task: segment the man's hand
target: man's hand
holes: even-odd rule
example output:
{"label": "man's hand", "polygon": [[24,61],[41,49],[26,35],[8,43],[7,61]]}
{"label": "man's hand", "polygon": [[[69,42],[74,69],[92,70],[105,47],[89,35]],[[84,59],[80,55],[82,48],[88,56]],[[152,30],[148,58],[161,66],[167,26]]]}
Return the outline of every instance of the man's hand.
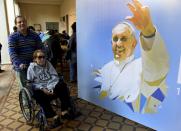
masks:
{"label": "man's hand", "polygon": [[45,94],[49,95],[53,95],[53,92],[51,92],[46,88],[44,88],[42,89]]}
{"label": "man's hand", "polygon": [[138,30],[140,30],[141,33],[145,36],[152,36],[155,32],[155,28],[152,22],[150,14],[149,9],[148,7],[144,6],[137,0],[133,0],[133,1],[132,5],[131,3],[128,3],[128,7],[133,14],[133,16],[128,16],[126,19],[132,22]]}
{"label": "man's hand", "polygon": [[20,64],[19,67],[21,70],[26,69],[27,68],[26,64]]}

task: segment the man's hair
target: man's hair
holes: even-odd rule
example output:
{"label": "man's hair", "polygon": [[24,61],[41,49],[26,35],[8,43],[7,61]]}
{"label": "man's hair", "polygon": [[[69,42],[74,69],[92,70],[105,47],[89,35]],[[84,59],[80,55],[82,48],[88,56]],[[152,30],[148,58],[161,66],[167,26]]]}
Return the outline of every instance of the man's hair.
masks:
{"label": "man's hair", "polygon": [[55,34],[55,30],[52,29],[48,31],[48,35],[54,35]]}
{"label": "man's hair", "polygon": [[75,31],[76,33],[76,22],[74,22],[71,26],[71,27],[74,33]]}
{"label": "man's hair", "polygon": [[113,33],[117,32],[117,30],[121,31],[125,30],[126,27],[131,33],[131,35],[135,36],[135,31],[133,27],[131,26],[132,25],[126,22],[121,22],[117,24],[112,30],[112,34],[115,34]]}
{"label": "man's hair", "polygon": [[35,28],[32,26],[28,26],[28,30],[32,30],[35,31]]}
{"label": "man's hair", "polygon": [[17,31],[17,27],[15,26],[13,26],[13,31],[16,32]]}
{"label": "man's hair", "polygon": [[64,31],[63,29],[62,33],[66,33],[65,29]]}
{"label": "man's hair", "polygon": [[16,22],[17,18],[22,18],[25,20],[26,20],[24,16],[18,15],[20,16],[16,16],[14,20],[15,25],[17,24],[17,20]]}

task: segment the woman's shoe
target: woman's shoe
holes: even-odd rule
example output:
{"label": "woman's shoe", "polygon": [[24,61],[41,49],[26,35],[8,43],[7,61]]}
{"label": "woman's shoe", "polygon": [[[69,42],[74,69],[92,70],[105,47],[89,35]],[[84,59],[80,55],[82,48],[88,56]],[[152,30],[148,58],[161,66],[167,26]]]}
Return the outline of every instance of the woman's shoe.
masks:
{"label": "woman's shoe", "polygon": [[79,112],[77,112],[73,113],[69,112],[63,115],[61,115],[61,118],[64,119],[71,120],[76,118],[80,116],[81,115],[83,115]]}
{"label": "woman's shoe", "polygon": [[62,120],[63,119],[67,119],[68,120],[72,119],[70,114],[68,112],[63,115],[61,115]]}
{"label": "woman's shoe", "polygon": [[57,128],[58,127],[62,125],[64,123],[62,122],[61,121],[61,120],[59,116],[55,118],[54,119],[54,120],[48,124],[48,128],[51,129]]}

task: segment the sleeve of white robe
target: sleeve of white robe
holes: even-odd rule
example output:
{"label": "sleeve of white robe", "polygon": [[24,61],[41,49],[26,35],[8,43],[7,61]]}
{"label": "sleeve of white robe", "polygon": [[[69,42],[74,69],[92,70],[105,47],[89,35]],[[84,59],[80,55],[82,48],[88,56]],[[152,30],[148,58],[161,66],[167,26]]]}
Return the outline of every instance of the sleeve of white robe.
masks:
{"label": "sleeve of white robe", "polygon": [[158,80],[162,79],[167,75],[169,68],[169,59],[167,51],[163,41],[159,33],[159,32],[156,31],[154,36],[151,38],[145,38],[144,36],[140,35],[140,40],[142,48],[141,50],[142,54],[142,59],[143,75],[143,79],[148,82],[154,82]]}

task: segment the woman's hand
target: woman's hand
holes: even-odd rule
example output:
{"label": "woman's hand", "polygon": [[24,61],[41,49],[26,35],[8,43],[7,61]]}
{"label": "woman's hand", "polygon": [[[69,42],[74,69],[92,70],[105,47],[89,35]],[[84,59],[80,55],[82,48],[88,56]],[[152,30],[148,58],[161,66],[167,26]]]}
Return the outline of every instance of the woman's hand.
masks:
{"label": "woman's hand", "polygon": [[44,88],[42,89],[45,94],[49,95],[53,95],[53,92],[51,92],[46,88]]}

